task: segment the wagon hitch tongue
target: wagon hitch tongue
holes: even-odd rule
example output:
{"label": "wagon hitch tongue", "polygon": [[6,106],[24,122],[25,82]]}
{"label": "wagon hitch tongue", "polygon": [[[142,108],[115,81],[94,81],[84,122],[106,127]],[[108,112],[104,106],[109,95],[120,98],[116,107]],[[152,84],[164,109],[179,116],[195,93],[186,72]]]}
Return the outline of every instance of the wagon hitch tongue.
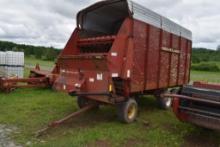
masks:
{"label": "wagon hitch tongue", "polygon": [[48,126],[36,132],[35,133],[36,137],[39,137],[45,134],[45,133],[51,129],[58,127],[66,122],[72,118],[80,115],[81,114],[93,109],[93,108],[97,107],[97,104],[93,104],[89,105],[85,107],[80,109],[76,112],[74,112],[71,114],[70,114],[67,116],[59,120],[49,123]]}

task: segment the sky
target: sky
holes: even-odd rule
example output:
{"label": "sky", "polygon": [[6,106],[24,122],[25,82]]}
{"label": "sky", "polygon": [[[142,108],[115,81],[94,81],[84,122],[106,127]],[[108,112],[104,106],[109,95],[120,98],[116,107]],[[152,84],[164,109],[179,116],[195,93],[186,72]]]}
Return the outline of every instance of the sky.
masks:
{"label": "sky", "polygon": [[[100,0],[0,0],[0,40],[12,41],[18,43],[46,46],[52,46],[58,48],[63,48],[68,40],[76,25],[75,17],[78,11]],[[193,34],[193,47],[204,47],[212,49],[216,49],[217,45],[220,44],[220,1],[208,0],[133,0],[140,4],[160,14],[191,30]]]}

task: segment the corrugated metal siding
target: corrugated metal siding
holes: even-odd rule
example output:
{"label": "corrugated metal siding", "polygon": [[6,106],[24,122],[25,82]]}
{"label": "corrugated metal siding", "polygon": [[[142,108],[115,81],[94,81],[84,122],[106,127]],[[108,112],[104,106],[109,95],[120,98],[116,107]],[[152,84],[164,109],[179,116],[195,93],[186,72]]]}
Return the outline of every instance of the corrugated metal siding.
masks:
{"label": "corrugated metal siding", "polygon": [[172,33],[176,35],[181,36],[187,39],[192,40],[192,35],[191,31],[188,30],[170,20],[152,11],[151,10],[144,7],[139,4],[136,3],[130,0],[128,0],[128,3],[130,11],[133,13],[133,17],[138,20],[143,21],[156,27],[161,28],[166,31]]}
{"label": "corrugated metal siding", "polygon": [[162,17],[162,24],[161,28],[166,31],[174,34],[178,36],[182,35],[181,34],[181,30],[180,26],[174,23],[170,20],[164,17]]}
{"label": "corrugated metal siding", "polygon": [[133,14],[133,17],[141,21],[147,22],[148,23],[159,28],[161,27],[161,16],[154,12],[138,4],[131,1],[129,1],[129,6],[130,10]]}

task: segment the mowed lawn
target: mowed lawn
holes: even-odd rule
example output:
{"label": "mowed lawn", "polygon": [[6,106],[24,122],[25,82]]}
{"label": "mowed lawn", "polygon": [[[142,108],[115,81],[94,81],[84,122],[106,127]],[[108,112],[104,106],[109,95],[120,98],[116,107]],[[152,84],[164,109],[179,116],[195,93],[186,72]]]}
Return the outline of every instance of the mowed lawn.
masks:
{"label": "mowed lawn", "polygon": [[[220,83],[220,73],[218,72],[212,72],[196,71],[192,71],[191,74],[191,80],[196,81],[202,81],[209,82]],[[218,66],[220,69],[220,62],[204,62],[202,63],[214,64]]]}
{"label": "mowed lawn", "polygon": [[[168,146],[170,147],[175,146],[193,146],[220,146],[220,133],[197,127],[190,124],[184,123],[177,120],[172,111],[164,111],[157,108],[156,102],[152,96],[143,97],[141,100],[139,117],[137,121],[132,124],[122,124],[117,120],[116,109],[111,106],[103,106],[98,110],[91,111],[69,121],[58,128],[51,130],[45,135],[39,138],[35,137],[34,133],[38,130],[45,127],[50,122],[62,118],[68,114],[77,111],[76,98],[68,96],[67,94],[61,93],[48,89],[19,89],[10,94],[0,94],[0,124],[5,124],[9,127],[15,126],[17,129],[16,133],[11,134],[12,139],[16,141],[16,143],[25,146],[59,147],[80,146],[99,146],[103,147],[114,146],[150,146],[148,147],[157,146],[161,147]],[[215,82],[220,82],[220,73],[202,72],[192,71],[191,74],[192,80],[201,80]],[[34,61],[32,59],[28,59],[29,63]],[[49,67],[53,64],[49,63]]]}

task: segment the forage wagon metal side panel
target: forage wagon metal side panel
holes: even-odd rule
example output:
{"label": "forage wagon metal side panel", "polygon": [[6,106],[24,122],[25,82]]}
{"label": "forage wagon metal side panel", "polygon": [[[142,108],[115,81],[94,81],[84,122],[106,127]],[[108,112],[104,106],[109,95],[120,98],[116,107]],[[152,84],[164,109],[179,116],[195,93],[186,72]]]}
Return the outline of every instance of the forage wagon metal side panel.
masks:
{"label": "forage wagon metal side panel", "polygon": [[179,80],[178,84],[180,85],[184,83],[184,79],[185,75],[184,72],[185,74],[185,62],[186,58],[184,57],[186,57],[185,53],[186,45],[186,41],[187,43],[186,39],[182,38],[181,39],[181,43],[180,48],[181,46],[180,51],[181,51],[179,65],[179,78],[178,82]]}
{"label": "forage wagon metal side panel", "polygon": [[[138,60],[139,61],[135,63],[134,67],[137,66],[135,70],[134,68],[134,72],[138,73],[137,68],[138,67],[140,63],[144,63],[144,67],[142,69],[141,67],[143,74],[144,72],[144,81],[138,80],[135,81],[138,83],[142,86],[143,84],[143,91],[146,90],[150,90],[155,89],[158,87],[159,75],[159,66],[158,62],[160,57],[159,58],[160,37],[161,17],[161,16],[154,12],[138,4],[131,1],[128,1],[130,10],[132,12],[134,20],[134,33],[136,33],[137,28],[138,24],[144,22],[143,29],[146,28],[142,33],[146,33],[146,38],[144,38],[134,39],[134,42],[135,46],[134,50],[143,50],[142,52],[144,52],[143,54],[137,55],[138,52],[136,51],[136,55],[135,56]],[[141,48],[137,48],[137,46],[141,46],[140,43],[145,44],[147,44]],[[136,37],[141,34],[140,33],[134,35],[134,37]],[[138,58],[142,56],[145,56],[142,58]],[[138,40],[140,41],[135,41]]]}
{"label": "forage wagon metal side panel", "polygon": [[[169,86],[169,66],[170,68],[169,63],[170,63],[169,56],[170,58],[169,52],[161,50],[160,56],[161,54],[160,65],[160,74],[159,74],[160,76],[159,87],[165,87]],[[164,48],[169,48],[170,46],[170,41],[171,37],[169,32],[163,31],[162,34],[162,45],[160,45]]]}
{"label": "forage wagon metal side panel", "polygon": [[[187,50],[186,43],[187,42],[185,39],[181,40],[181,38],[177,36],[162,30],[151,25],[145,24],[139,21],[134,20],[134,61],[132,81],[131,86],[132,92],[138,91],[151,90],[162,88],[166,88],[169,87],[182,85],[188,82],[190,59],[185,56],[190,57],[190,51]],[[186,45],[181,49],[180,48],[182,43]]]}
{"label": "forage wagon metal side panel", "polygon": [[175,52],[171,53],[170,58],[171,62],[170,60],[170,70],[169,74],[170,78],[169,82],[169,86],[175,86],[177,85],[178,71],[178,60],[180,52],[179,51],[178,40],[179,42],[178,37],[179,36],[173,35],[172,36],[172,41],[171,48],[175,50]]}
{"label": "forage wagon metal side panel", "polygon": [[144,90],[145,88],[145,66],[146,66],[145,64],[147,48],[148,44],[147,43],[147,27],[146,23],[138,21],[134,21],[133,24],[133,33],[134,49],[133,54],[134,52],[133,61],[133,67],[131,81],[131,91],[134,92],[139,92]]}
{"label": "forage wagon metal side panel", "polygon": [[[132,12],[134,20],[133,28],[134,38],[134,64],[132,81],[131,86],[131,92],[135,92],[147,90],[153,90],[163,88],[178,86],[188,83],[189,79],[189,74],[191,50],[191,39],[192,37],[191,32],[185,29],[179,25],[164,17],[142,6],[131,1],[128,1],[130,10]],[[143,90],[140,88],[143,87]]]}
{"label": "forage wagon metal side panel", "polygon": [[147,60],[148,58],[146,65],[146,83],[145,88],[146,90],[150,90],[157,89],[157,82],[159,79],[158,74],[157,74],[159,71],[159,65],[158,63],[159,59],[160,35],[160,29],[151,25],[149,25],[149,43],[148,47],[149,45],[147,56]]}
{"label": "forage wagon metal side panel", "polygon": [[187,57],[186,62],[186,70],[185,73],[186,71],[185,79],[185,83],[188,83],[190,80],[190,75],[191,61],[192,47],[192,42],[188,40],[187,43],[187,54],[186,52],[187,56],[186,59]]}

